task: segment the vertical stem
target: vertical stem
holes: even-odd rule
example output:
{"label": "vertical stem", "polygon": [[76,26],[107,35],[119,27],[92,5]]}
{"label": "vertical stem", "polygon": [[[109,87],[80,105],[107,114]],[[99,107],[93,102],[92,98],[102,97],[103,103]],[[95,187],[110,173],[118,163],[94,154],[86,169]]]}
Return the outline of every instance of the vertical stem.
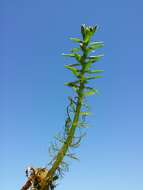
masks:
{"label": "vertical stem", "polygon": [[72,125],[70,129],[69,134],[65,142],[58,153],[56,157],[56,161],[54,163],[52,167],[49,171],[48,173],[48,177],[52,176],[55,172],[57,168],[58,168],[62,161],[64,157],[68,150],[68,149],[72,142],[73,137],[74,137],[75,130],[77,126],[79,118],[81,108],[83,99],[83,94],[84,84],[80,84],[79,92],[78,103],[77,102],[76,110]]}
{"label": "vertical stem", "polygon": [[[84,81],[81,80],[78,93],[78,100],[75,113],[71,128],[70,129],[69,134],[65,142],[59,151],[56,157],[56,159],[52,167],[49,171],[47,175],[47,178],[50,178],[54,174],[56,170],[59,166],[63,160],[65,155],[66,155],[67,151],[71,144],[75,133],[76,128],[78,124],[80,113],[80,111],[81,109],[84,96],[83,94],[84,88]],[[80,78],[83,78],[84,77],[85,69],[85,62],[84,64],[86,57],[86,56],[84,52],[83,53],[83,54],[81,62],[82,68],[80,76]]]}

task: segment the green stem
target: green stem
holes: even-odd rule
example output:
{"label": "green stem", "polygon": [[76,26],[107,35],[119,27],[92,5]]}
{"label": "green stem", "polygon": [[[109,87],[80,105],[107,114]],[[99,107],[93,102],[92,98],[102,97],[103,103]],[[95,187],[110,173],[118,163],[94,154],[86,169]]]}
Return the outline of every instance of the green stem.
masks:
{"label": "green stem", "polygon": [[[84,96],[83,94],[84,88],[84,81],[81,81],[80,84],[78,95],[78,99],[75,113],[71,128],[70,129],[69,134],[65,142],[59,151],[56,157],[56,159],[52,166],[53,167],[49,170],[47,178],[50,178],[55,172],[59,166],[62,162],[71,144],[74,137],[75,131],[78,124],[80,113],[81,109]],[[85,77],[84,76],[85,70],[84,63],[86,58],[85,54],[83,54],[82,59],[82,63],[81,78]]]}
{"label": "green stem", "polygon": [[[66,142],[65,142],[60,150],[57,155],[57,158],[52,167],[49,171],[49,176],[52,176],[55,172],[56,170],[59,166],[67,152],[70,145],[71,145],[73,137],[74,137],[75,130],[77,126],[80,112],[81,107],[82,103],[81,104],[83,97],[80,97],[80,98],[77,105],[76,110],[76,111],[72,125],[71,130],[70,128],[69,136],[67,138]],[[82,88],[81,90],[81,95],[82,93]]]}

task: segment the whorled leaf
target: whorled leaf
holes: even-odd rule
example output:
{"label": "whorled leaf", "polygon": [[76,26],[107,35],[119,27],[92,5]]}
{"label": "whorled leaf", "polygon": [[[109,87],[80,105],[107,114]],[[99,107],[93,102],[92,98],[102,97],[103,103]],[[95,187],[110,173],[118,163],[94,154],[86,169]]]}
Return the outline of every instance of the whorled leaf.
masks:
{"label": "whorled leaf", "polygon": [[68,54],[62,53],[63,56],[68,57],[75,57],[75,54],[71,53],[72,54]]}
{"label": "whorled leaf", "polygon": [[85,137],[86,133],[81,134],[79,137],[74,137],[72,142],[70,146],[70,147],[75,148],[79,147],[82,139]]}
{"label": "whorled leaf", "polygon": [[104,70],[90,70],[86,71],[88,74],[95,74],[104,72]]}
{"label": "whorled leaf", "polygon": [[96,90],[92,88],[88,87],[85,89],[89,90],[84,92],[84,96],[91,96],[95,94],[96,92]]}
{"label": "whorled leaf", "polygon": [[59,135],[56,135],[54,138],[61,143],[64,143],[65,141],[65,139]]}
{"label": "whorled leaf", "polygon": [[77,63],[73,64],[68,65],[72,67],[77,66],[81,66],[81,64]]}
{"label": "whorled leaf", "polygon": [[74,75],[78,77],[79,75],[79,71],[75,68],[71,66],[67,65],[65,65],[65,68],[69,69]]}
{"label": "whorled leaf", "polygon": [[63,161],[61,163],[61,170],[63,171],[67,171],[65,172],[69,171],[69,164],[67,162]]}
{"label": "whorled leaf", "polygon": [[102,42],[94,42],[90,43],[87,49],[93,51],[91,50],[95,50],[103,47],[104,45],[104,43]]}
{"label": "whorled leaf", "polygon": [[77,93],[78,93],[79,87],[77,83],[79,82],[77,81],[78,82],[73,82],[65,83],[66,86],[70,87]]}
{"label": "whorled leaf", "polygon": [[80,87],[78,86],[79,82],[80,81],[75,81],[73,82],[69,82],[64,84],[65,86],[74,87]]}
{"label": "whorled leaf", "polygon": [[74,42],[81,43],[82,41],[78,38],[70,38],[70,40],[72,40]]}
{"label": "whorled leaf", "polygon": [[93,63],[91,60],[89,62],[88,60],[85,64],[85,72],[89,71],[90,68]]}
{"label": "whorled leaf", "polygon": [[74,48],[70,50],[72,51],[70,52],[74,53],[78,52],[82,49],[78,48]]}
{"label": "whorled leaf", "polygon": [[72,159],[76,160],[80,160],[76,157],[76,155],[72,153],[68,153],[65,155]]}
{"label": "whorled leaf", "polygon": [[63,53],[62,55],[68,57],[70,57],[75,58],[80,64],[81,59],[81,55],[79,54],[73,53],[69,54],[65,54]]}
{"label": "whorled leaf", "polygon": [[85,80],[90,80],[95,79],[102,78],[102,76],[94,76],[92,77],[86,77]]}
{"label": "whorled leaf", "polygon": [[101,58],[105,55],[102,54],[101,55],[93,56],[89,56],[88,59],[93,63],[98,61],[102,59]]}
{"label": "whorled leaf", "polygon": [[87,116],[92,114],[89,112],[80,112],[81,117],[82,116]]}
{"label": "whorled leaf", "polygon": [[81,55],[79,54],[75,54],[75,58],[80,64],[81,62]]}
{"label": "whorled leaf", "polygon": [[80,128],[88,128],[90,126],[88,124],[82,121],[80,122],[79,122],[77,127]]}

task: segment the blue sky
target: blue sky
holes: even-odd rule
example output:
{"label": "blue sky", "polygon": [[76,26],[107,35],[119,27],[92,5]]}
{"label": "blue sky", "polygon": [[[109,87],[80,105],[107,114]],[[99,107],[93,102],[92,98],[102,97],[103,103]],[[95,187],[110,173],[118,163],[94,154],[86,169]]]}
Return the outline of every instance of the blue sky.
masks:
{"label": "blue sky", "polygon": [[89,98],[92,114],[89,119],[91,128],[87,129],[87,135],[78,151],[80,162],[73,161],[70,167],[70,171],[60,183],[56,190],[70,190],[74,189],[85,190],[89,189],[104,190],[143,190],[143,184],[143,103],[142,99],[143,95],[143,64],[142,50],[143,48],[142,1],[123,0],[117,1],[112,0],[104,1],[89,0],[87,1],[78,0],[66,1],[68,0],[52,1],[44,0],[40,1],[36,0],[14,1],[6,0],[0,2],[0,113],[1,117],[0,122],[1,129],[0,136],[0,149],[1,153],[0,162],[0,169],[1,189],[6,190],[18,190],[25,181],[24,169],[30,164],[36,167],[43,166],[49,161],[48,150],[49,145],[55,134],[63,128],[67,98],[72,93],[64,84],[72,79],[71,74],[64,69],[64,65],[69,61],[62,57],[60,53],[67,52],[73,45],[68,38],[79,36],[80,25],[84,23],[90,25],[97,24],[101,27],[94,39],[105,42],[105,47],[101,50],[106,56],[98,63],[98,67],[105,70],[103,79],[98,80],[95,85],[100,91],[100,96]]}

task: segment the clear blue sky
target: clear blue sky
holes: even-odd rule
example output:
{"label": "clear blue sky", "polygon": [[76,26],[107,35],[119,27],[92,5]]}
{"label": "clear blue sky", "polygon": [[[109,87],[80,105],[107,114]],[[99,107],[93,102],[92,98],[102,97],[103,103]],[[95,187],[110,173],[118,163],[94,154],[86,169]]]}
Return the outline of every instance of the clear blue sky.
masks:
{"label": "clear blue sky", "polygon": [[105,48],[101,49],[105,56],[98,64],[99,68],[104,69],[104,78],[98,80],[95,84],[100,91],[102,95],[90,98],[91,109],[93,113],[89,120],[91,128],[87,129],[87,136],[79,149],[79,153],[80,162],[73,161],[69,171],[56,190],[71,190],[75,189],[82,190],[92,189],[101,190],[143,190],[143,76],[143,58],[142,54],[143,46],[143,26],[142,22],[143,14],[142,9],[143,5],[143,1],[122,0],[118,1],[112,0],[105,1],[87,0],[89,1],[77,0],[68,1],[64,0],[57,1],[39,0],[1,0],[0,3],[0,128],[0,169],[1,189],[6,190],[19,190],[21,186],[25,181],[24,169],[29,165],[37,167],[45,165],[49,159],[48,152],[49,143],[51,142],[54,135],[63,127],[65,115],[65,107],[67,103],[67,98],[72,92],[63,84],[72,79],[71,74],[64,69],[64,65],[69,61],[62,57],[60,53],[67,52],[73,45],[67,38],[79,36],[80,25],[84,23],[89,25],[97,24],[101,27],[94,39],[105,41]]}

